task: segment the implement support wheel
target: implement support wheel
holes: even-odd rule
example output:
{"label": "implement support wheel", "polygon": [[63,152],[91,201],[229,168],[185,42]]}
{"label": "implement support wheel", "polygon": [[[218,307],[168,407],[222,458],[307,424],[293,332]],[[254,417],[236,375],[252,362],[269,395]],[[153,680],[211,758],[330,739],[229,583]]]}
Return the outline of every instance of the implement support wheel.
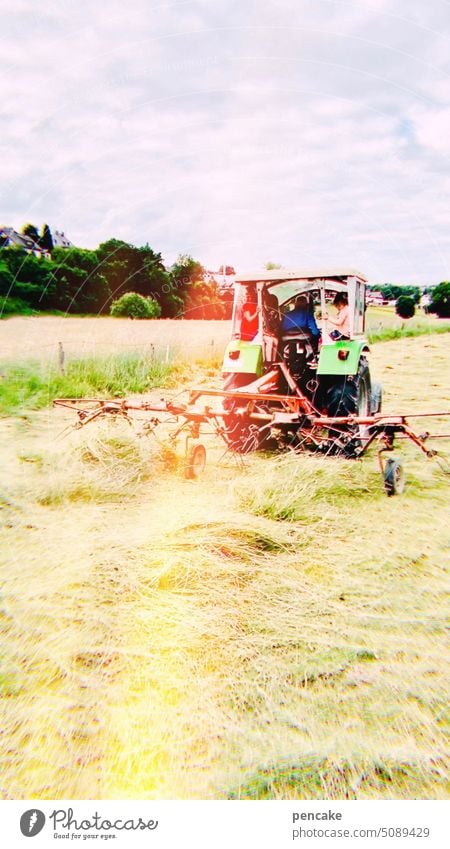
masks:
{"label": "implement support wheel", "polygon": [[394,458],[389,458],[386,462],[383,472],[384,488],[387,495],[392,496],[403,492],[405,484],[405,478],[402,464]]}
{"label": "implement support wheel", "polygon": [[186,453],[185,468],[185,477],[189,479],[198,479],[204,471],[206,463],[206,449],[202,443],[197,442],[189,446]]}

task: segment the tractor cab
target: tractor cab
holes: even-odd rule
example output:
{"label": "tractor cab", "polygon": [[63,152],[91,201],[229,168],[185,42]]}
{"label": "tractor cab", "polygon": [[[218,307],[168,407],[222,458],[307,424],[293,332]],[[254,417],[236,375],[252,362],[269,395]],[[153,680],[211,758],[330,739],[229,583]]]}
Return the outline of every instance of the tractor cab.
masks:
{"label": "tractor cab", "polygon": [[[276,392],[302,392],[323,410],[336,415],[336,408],[345,409],[345,415],[356,410],[355,403],[336,404],[337,386],[341,388],[348,382],[361,383],[360,375],[364,370],[365,402],[357,405],[360,412],[369,412],[370,379],[364,353],[369,350],[365,336],[365,300],[367,277],[351,268],[264,271],[259,273],[241,274],[236,276],[231,339],[226,350],[223,365],[226,390],[237,390],[251,385],[280,364],[280,376]],[[345,307],[345,332],[339,332],[339,317]]]}

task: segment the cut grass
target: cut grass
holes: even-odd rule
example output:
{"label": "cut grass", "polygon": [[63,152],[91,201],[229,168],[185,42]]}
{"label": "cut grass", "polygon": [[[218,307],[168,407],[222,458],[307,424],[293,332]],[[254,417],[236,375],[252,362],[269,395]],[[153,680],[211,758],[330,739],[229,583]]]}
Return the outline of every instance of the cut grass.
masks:
{"label": "cut grass", "polygon": [[[407,462],[407,487],[402,498],[385,498],[373,455],[360,462],[310,456],[248,457],[244,469],[209,464],[202,483],[184,480],[178,472],[167,474],[168,446],[136,438],[124,421],[110,421],[75,432],[66,441],[54,443],[63,419],[59,411],[45,411],[27,419],[2,420],[1,467],[5,482],[2,501],[2,609],[0,620],[4,669],[0,692],[3,798],[370,799],[446,797],[446,608],[448,544],[448,483],[439,468],[402,443],[399,447]],[[374,347],[374,377],[384,380],[386,409],[444,405],[448,359],[443,337],[427,340],[409,339]]]}

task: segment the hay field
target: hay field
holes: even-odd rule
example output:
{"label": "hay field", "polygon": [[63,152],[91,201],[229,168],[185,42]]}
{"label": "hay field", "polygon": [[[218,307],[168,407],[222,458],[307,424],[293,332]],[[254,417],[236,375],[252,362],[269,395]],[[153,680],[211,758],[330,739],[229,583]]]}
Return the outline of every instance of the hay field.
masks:
{"label": "hay field", "polygon": [[383,328],[416,327],[421,326],[426,327],[445,326],[446,320],[440,319],[432,313],[428,314],[416,306],[416,311],[414,317],[408,320],[402,319],[397,315],[393,306],[376,306],[370,305],[367,310],[366,319],[367,330],[369,333]]}
{"label": "hay field", "polygon": [[[169,356],[171,360],[179,357],[188,359],[211,357],[221,354],[230,337],[230,321],[175,320],[164,319],[143,321],[105,317],[83,317],[38,315],[14,317],[0,322],[0,360],[58,360],[58,345],[61,341],[67,359],[84,355],[88,356],[105,355],[138,351],[145,354],[151,349]],[[448,321],[417,311],[416,316],[407,322],[400,319],[391,307],[371,307],[367,310],[367,333],[379,334],[386,330],[400,330],[404,325],[409,332],[420,328],[423,332],[448,328]]]}
{"label": "hay field", "polygon": [[16,317],[0,322],[0,355],[2,360],[58,359],[58,343],[61,342],[67,358],[83,355],[105,355],[138,351],[145,354],[153,345],[156,351],[167,353],[172,360],[177,356],[192,358],[213,356],[224,349],[230,334],[230,321],[175,320],[165,319],[143,321],[105,317],[63,317],[42,315]]}
{"label": "hay field", "polygon": [[[243,469],[211,445],[211,460],[202,483],[184,480],[167,445],[136,438],[124,424],[107,423],[55,439],[68,420],[62,411],[47,410],[0,421],[2,486],[2,643],[4,663],[1,678],[2,798],[194,799],[227,798],[441,798],[448,797],[446,593],[448,586],[448,478],[434,461],[425,461],[415,449],[402,443],[396,454],[404,456],[408,473],[406,492],[389,500],[382,491],[374,455],[359,462],[309,456],[248,457]],[[386,411],[448,408],[449,351],[446,337],[430,336],[375,345],[371,357],[373,376],[384,383]]]}

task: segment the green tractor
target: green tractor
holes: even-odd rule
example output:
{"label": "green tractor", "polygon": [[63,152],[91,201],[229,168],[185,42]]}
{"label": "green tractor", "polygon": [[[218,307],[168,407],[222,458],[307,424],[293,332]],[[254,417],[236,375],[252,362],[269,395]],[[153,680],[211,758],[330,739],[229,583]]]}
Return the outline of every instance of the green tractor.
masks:
{"label": "green tractor", "polygon": [[[236,276],[231,339],[226,350],[223,363],[224,391],[261,394],[265,397],[252,412],[252,421],[237,415],[235,426],[230,428],[228,441],[232,449],[245,453],[256,448],[270,446],[271,436],[269,429],[255,427],[255,415],[259,408],[262,414],[277,407],[277,396],[301,396],[315,414],[331,417],[357,416],[361,418],[379,413],[381,409],[381,385],[372,383],[367,358],[369,347],[364,334],[366,277],[352,268],[277,270]],[[332,441],[336,451],[343,449],[349,455],[357,453],[367,435],[367,428],[360,424],[351,434],[351,439]],[[283,428],[283,439],[295,445],[296,431]],[[230,397],[225,404],[231,416],[238,403],[235,397]]]}

